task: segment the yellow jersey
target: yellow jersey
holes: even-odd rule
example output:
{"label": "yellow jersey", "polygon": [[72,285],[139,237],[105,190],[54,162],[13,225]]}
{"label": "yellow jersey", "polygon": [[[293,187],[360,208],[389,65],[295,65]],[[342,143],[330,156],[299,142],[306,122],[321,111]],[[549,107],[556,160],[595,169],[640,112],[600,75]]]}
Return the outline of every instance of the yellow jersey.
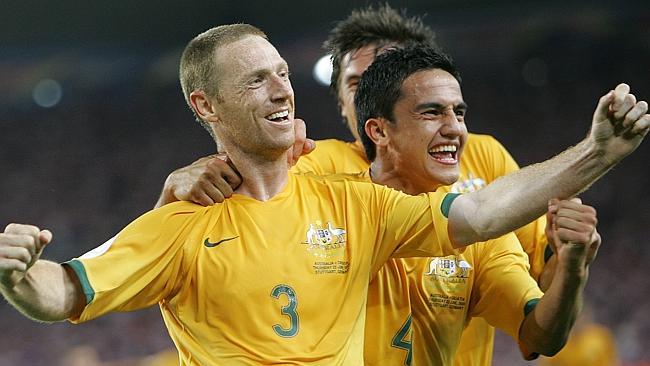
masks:
{"label": "yellow jersey", "polygon": [[[474,191],[483,187],[499,177],[519,169],[513,158],[497,140],[488,135],[470,134],[461,158],[459,180],[451,186],[440,187],[437,191],[464,193]],[[407,279],[402,272],[389,266],[395,265],[392,261],[384,271],[387,275],[383,282],[393,281],[391,285],[380,283],[371,283],[371,292],[378,291],[377,297],[381,297],[386,310],[381,317],[367,323],[366,338],[388,337],[392,342],[397,342],[394,325],[398,323],[404,325],[404,331],[413,323],[413,331],[418,327],[416,314],[408,321],[403,315],[410,302],[417,301],[418,291],[410,294],[404,291]],[[366,171],[369,166],[362,147],[357,143],[349,143],[336,140],[316,141],[316,149],[308,155],[300,159],[294,169],[298,171],[313,171],[319,174]],[[494,328],[481,318],[473,318],[463,333],[455,362],[455,366],[480,365],[491,365],[494,337]],[[544,265],[544,251],[546,247],[546,238],[544,232],[546,221],[543,216],[537,220],[515,231],[520,243],[524,250],[530,263],[530,275],[537,281]],[[430,347],[431,354],[421,360],[414,359],[413,364],[448,364],[449,357],[432,355],[437,351],[449,356],[448,350],[437,344],[451,344],[444,339],[456,339],[439,333],[441,339],[421,344],[425,347]],[[378,342],[371,341],[366,348],[366,357],[369,365],[380,364],[381,357],[387,356],[376,354]],[[392,346],[397,349],[411,349],[405,343],[400,346]],[[421,354],[419,350],[415,353],[411,352],[411,357],[426,354],[426,350]],[[522,308],[515,314],[524,314]],[[426,316],[424,322],[431,321]],[[513,338],[518,339],[516,332]]]}
{"label": "yellow jersey", "polygon": [[443,212],[455,195],[437,193],[409,196],[386,187],[364,182],[357,176],[321,177],[289,174],[288,182],[281,192],[264,203],[237,193],[221,204],[205,207],[186,202],[173,203],[143,215],[125,228],[112,240],[84,255],[67,263],[78,275],[88,303],[76,322],[84,322],[111,311],[131,311],[158,303],[168,330],[178,350],[181,365],[359,365],[363,363],[363,345],[368,279],[392,256],[441,256],[454,253],[447,232],[447,220]]}
{"label": "yellow jersey", "polygon": [[458,357],[457,349],[466,332],[466,326],[470,320],[480,319],[487,325],[486,334],[477,334],[479,338],[471,339],[469,360],[480,361],[485,354],[485,341],[493,340],[494,326],[498,327],[517,340],[518,332],[525,315],[525,307],[543,296],[536,282],[529,274],[528,258],[515,235],[511,233],[502,237],[472,245],[449,256],[428,258],[395,258],[388,261],[373,278],[369,287],[366,313],[365,364],[370,366],[393,365],[428,365],[451,366]]}

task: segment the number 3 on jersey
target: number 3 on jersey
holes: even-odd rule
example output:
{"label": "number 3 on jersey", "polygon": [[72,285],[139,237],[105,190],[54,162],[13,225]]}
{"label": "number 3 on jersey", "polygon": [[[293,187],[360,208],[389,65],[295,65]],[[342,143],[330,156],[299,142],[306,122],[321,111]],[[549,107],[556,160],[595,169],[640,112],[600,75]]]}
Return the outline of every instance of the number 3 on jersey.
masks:
{"label": "number 3 on jersey", "polygon": [[278,324],[273,325],[273,329],[279,336],[287,338],[293,337],[299,332],[299,317],[296,311],[297,305],[297,299],[295,291],[290,286],[281,284],[274,287],[271,293],[271,296],[276,299],[280,299],[280,295],[286,295],[289,303],[281,308],[281,313],[288,316],[290,320],[290,327],[287,329]]}
{"label": "number 3 on jersey", "polygon": [[392,339],[391,346],[401,349],[406,350],[407,352],[404,362],[404,366],[410,366],[412,361],[412,336],[411,327],[412,317],[410,313],[407,319]]}

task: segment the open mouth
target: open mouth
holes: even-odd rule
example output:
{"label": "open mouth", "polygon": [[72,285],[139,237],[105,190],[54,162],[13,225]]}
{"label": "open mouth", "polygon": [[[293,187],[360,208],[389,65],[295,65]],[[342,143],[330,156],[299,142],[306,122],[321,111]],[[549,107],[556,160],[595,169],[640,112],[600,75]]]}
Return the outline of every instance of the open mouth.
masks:
{"label": "open mouth", "polygon": [[268,120],[272,121],[272,122],[281,124],[289,122],[289,112],[288,110],[284,110],[282,111],[273,113],[265,117]]}
{"label": "open mouth", "polygon": [[457,153],[458,148],[454,145],[439,145],[432,148],[428,151],[429,155],[435,160],[443,164],[458,164]]}

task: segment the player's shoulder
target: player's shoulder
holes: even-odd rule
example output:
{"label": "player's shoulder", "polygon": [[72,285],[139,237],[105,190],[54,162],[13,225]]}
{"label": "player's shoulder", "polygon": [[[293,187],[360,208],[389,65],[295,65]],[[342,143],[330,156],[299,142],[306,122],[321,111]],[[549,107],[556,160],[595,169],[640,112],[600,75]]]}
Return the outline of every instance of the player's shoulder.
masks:
{"label": "player's shoulder", "polygon": [[324,155],[328,156],[332,155],[341,156],[341,155],[348,156],[354,154],[359,154],[358,150],[353,142],[348,142],[336,139],[327,139],[323,140],[319,140],[315,141],[316,146],[314,150],[306,156],[314,155],[312,156],[320,156]]}
{"label": "player's shoulder", "polygon": [[351,143],[336,139],[325,139],[323,140],[316,140],[315,143],[317,148],[351,148]]}
{"label": "player's shoulder", "polygon": [[293,173],[296,178],[297,179],[304,182],[308,182],[318,184],[345,184],[350,183],[354,184],[359,183],[371,183],[369,175],[367,171],[363,171],[354,173],[344,173],[321,175],[309,172],[305,173]]}
{"label": "player's shoulder", "polygon": [[466,151],[474,149],[505,149],[501,143],[492,135],[483,134],[469,133],[468,136],[467,142],[465,147]]}
{"label": "player's shoulder", "polygon": [[172,217],[191,216],[207,210],[212,206],[205,207],[191,202],[183,201],[176,201],[178,202],[173,202],[147,212],[138,218],[136,221],[148,221],[155,220],[153,221],[163,220]]}

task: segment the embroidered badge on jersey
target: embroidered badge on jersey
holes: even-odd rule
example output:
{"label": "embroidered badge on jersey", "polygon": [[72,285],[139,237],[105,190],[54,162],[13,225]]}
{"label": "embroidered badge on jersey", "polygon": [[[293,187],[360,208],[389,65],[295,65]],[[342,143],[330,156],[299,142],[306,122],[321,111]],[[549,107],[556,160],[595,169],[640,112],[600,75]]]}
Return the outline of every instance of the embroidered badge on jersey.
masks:
{"label": "embroidered badge on jersey", "polygon": [[460,179],[454,183],[451,187],[450,191],[453,193],[459,193],[463,194],[475,191],[485,186],[486,186],[486,181],[479,177],[474,177],[472,173],[468,173],[468,179]]}
{"label": "embroidered badge on jersey", "polygon": [[472,271],[472,266],[465,260],[453,255],[445,257],[435,257],[431,259],[428,265],[428,269],[423,275],[424,286],[428,295],[428,300],[429,306],[437,308],[446,308],[452,310],[463,310],[467,305],[467,291],[468,281]]}
{"label": "embroidered badge on jersey", "polygon": [[346,257],[346,230],[341,228],[329,221],[324,226],[319,219],[312,224],[311,223],[306,231],[306,239],[302,244],[306,245],[307,252],[317,259],[313,264],[314,274],[343,274],[348,272],[349,268],[349,262]]}

